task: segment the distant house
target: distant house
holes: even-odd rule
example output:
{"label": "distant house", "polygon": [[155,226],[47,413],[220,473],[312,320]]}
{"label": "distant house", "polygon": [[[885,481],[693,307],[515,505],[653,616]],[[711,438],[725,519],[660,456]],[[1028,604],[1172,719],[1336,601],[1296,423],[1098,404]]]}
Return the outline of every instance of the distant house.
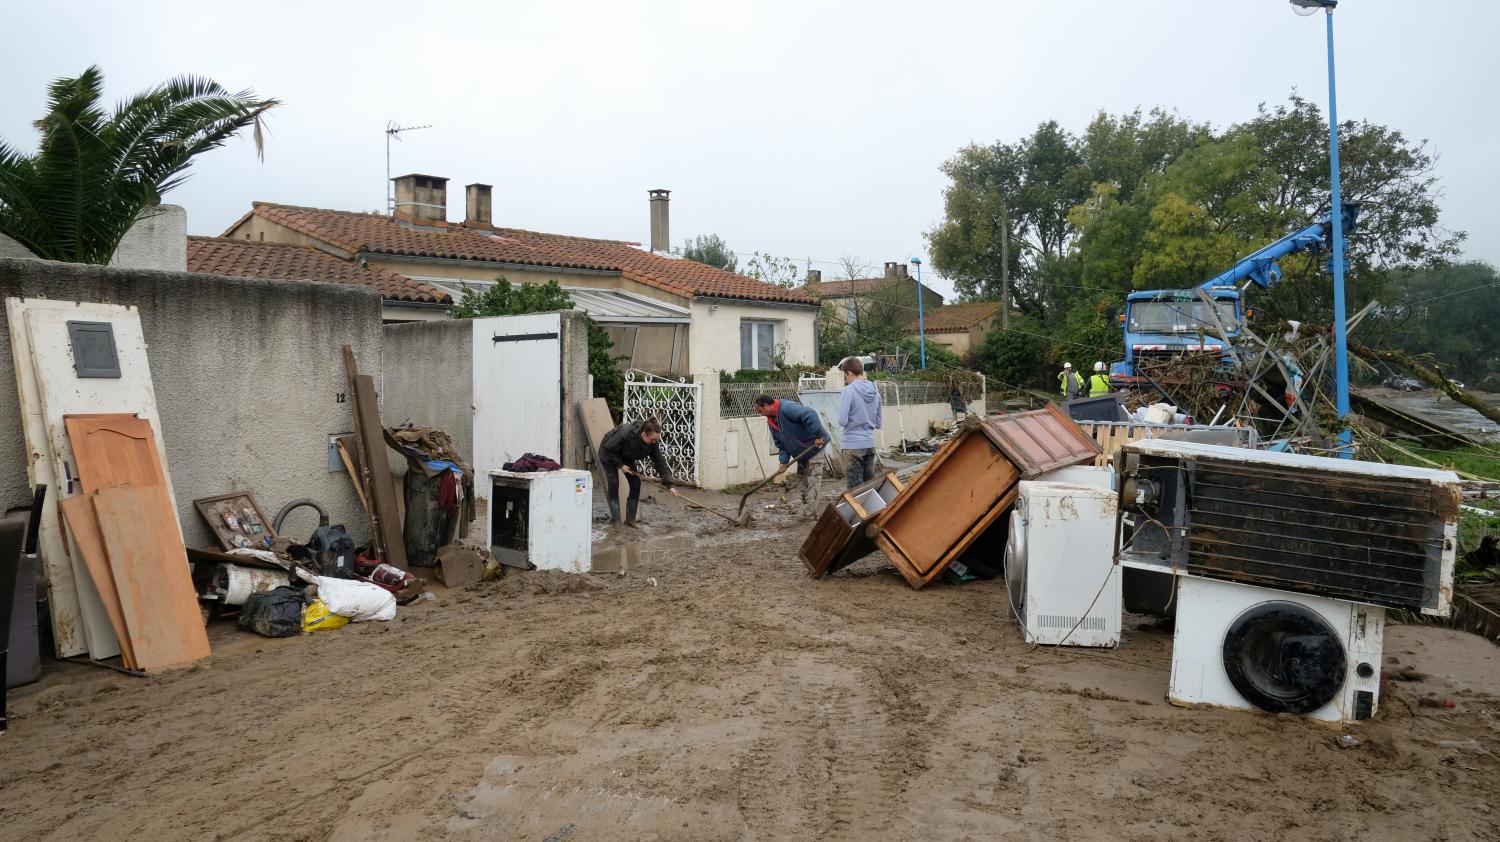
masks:
{"label": "distant house", "polygon": [[773,355],[783,355],[787,363],[811,363],[815,357],[816,299],[806,294],[668,254],[668,190],[650,190],[651,250],[629,242],[550,234],[492,225],[490,185],[468,184],[463,222],[447,222],[447,179],[413,173],[395,179],[396,213],[387,215],[258,202],[222,235],[226,240],[306,245],[344,261],[405,277],[459,300],[466,290],[482,291],[502,276],[513,285],[556,280],[582,309],[607,330],[624,365],[661,373],[771,368]]}
{"label": "distant house", "polygon": [[189,235],[187,239],[187,270],[194,273],[240,277],[318,281],[363,286],[379,292],[382,298],[382,319],[387,322],[448,318],[453,301],[449,293],[432,286],[383,269],[339,258],[309,246]]}
{"label": "distant house", "polygon": [[[999,314],[1001,302],[979,302],[966,304],[948,305],[924,314],[922,321],[927,341],[934,345],[942,345],[961,357],[979,349]],[[903,330],[906,334],[916,336],[919,332],[918,319],[912,319]]]}
{"label": "distant house", "polygon": [[[886,262],[882,277],[823,281],[821,271],[811,270],[801,290],[816,298],[827,307],[827,315],[837,322],[853,327],[868,323],[873,315],[878,320],[887,316],[886,310],[899,313],[897,325],[906,318],[908,309],[913,314],[917,309],[916,282],[909,274],[906,263]],[[923,284],[922,289],[922,307],[928,311],[943,306],[945,297]]]}

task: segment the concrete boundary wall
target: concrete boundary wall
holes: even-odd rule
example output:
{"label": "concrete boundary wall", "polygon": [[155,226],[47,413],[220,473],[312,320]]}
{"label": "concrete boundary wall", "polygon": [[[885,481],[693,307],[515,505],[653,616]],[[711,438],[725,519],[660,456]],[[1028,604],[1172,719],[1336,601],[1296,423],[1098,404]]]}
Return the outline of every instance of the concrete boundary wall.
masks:
{"label": "concrete boundary wall", "polygon": [[[759,481],[776,470],[779,465],[766,421],[760,416],[723,418],[720,409],[720,376],[712,371],[694,375],[693,381],[702,384],[700,474],[703,488],[718,489]],[[904,435],[906,439],[926,438],[932,434],[931,426],[934,421],[953,422],[954,412],[946,402],[896,406],[888,404],[883,407],[883,426],[877,437],[877,445],[884,453],[898,446]],[[985,402],[981,399],[968,403],[969,413],[981,415],[985,412]]]}
{"label": "concrete boundary wall", "polygon": [[[344,523],[358,543],[367,539],[368,523],[344,471],[329,472],[327,435],[354,429],[340,347],[352,344],[362,372],[381,378],[380,298],[373,290],[331,284],[237,278],[26,260],[0,259],[0,295],[111,303],[138,307],[145,337],[179,515],[188,546],[211,545],[213,540],[191,500],[234,491],[252,491],[269,515],[294,498],[311,497],[327,506],[334,523]],[[0,503],[7,507],[26,505],[30,499],[24,436],[18,423],[0,432]],[[8,324],[0,317],[0,417],[20,417]],[[305,509],[289,519],[284,533],[304,541],[316,525],[316,516]]]}

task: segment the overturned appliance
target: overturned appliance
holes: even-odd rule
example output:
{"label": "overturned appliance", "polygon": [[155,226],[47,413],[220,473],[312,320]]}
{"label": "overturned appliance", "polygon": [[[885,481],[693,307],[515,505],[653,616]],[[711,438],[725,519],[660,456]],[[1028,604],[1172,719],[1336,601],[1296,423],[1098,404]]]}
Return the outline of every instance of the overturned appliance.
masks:
{"label": "overturned appliance", "polygon": [[1452,472],[1186,442],[1142,441],[1124,446],[1116,458],[1122,516],[1126,519],[1118,558],[1123,565],[1222,580],[1445,617],[1450,612],[1460,500],[1459,478]]}

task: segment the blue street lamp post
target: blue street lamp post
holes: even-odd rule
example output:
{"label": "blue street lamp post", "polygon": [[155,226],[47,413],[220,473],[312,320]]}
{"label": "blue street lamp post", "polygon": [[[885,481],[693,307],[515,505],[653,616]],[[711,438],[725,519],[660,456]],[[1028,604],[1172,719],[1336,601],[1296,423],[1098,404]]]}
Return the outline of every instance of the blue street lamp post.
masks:
{"label": "blue street lamp post", "polygon": [[1350,407],[1348,360],[1345,314],[1345,254],[1343,228],[1336,97],[1334,40],[1332,14],[1339,0],[1290,0],[1297,14],[1308,15],[1321,9],[1325,12],[1326,24],[1329,101],[1329,133],[1331,168],[1331,217],[1333,234],[1332,264],[1334,292],[1333,315],[1335,342],[1335,383],[1340,445],[1339,456],[1345,459],[1353,459],[1352,434],[1349,421]]}
{"label": "blue street lamp post", "polygon": [[926,370],[925,341],[925,329],[923,309],[923,289],[921,279],[921,271],[922,261],[920,257],[912,257],[910,262],[915,264],[917,270],[916,275],[919,318],[919,352],[921,369]]}

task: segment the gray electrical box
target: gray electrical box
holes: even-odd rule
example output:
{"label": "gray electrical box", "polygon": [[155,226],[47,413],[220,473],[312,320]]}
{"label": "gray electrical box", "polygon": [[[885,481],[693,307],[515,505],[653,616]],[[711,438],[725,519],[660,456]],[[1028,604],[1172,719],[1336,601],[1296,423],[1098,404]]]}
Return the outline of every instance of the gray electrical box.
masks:
{"label": "gray electrical box", "polygon": [[113,325],[107,322],[81,321],[69,320],[67,324],[76,373],[79,378],[121,378],[121,371],[113,331]]}

